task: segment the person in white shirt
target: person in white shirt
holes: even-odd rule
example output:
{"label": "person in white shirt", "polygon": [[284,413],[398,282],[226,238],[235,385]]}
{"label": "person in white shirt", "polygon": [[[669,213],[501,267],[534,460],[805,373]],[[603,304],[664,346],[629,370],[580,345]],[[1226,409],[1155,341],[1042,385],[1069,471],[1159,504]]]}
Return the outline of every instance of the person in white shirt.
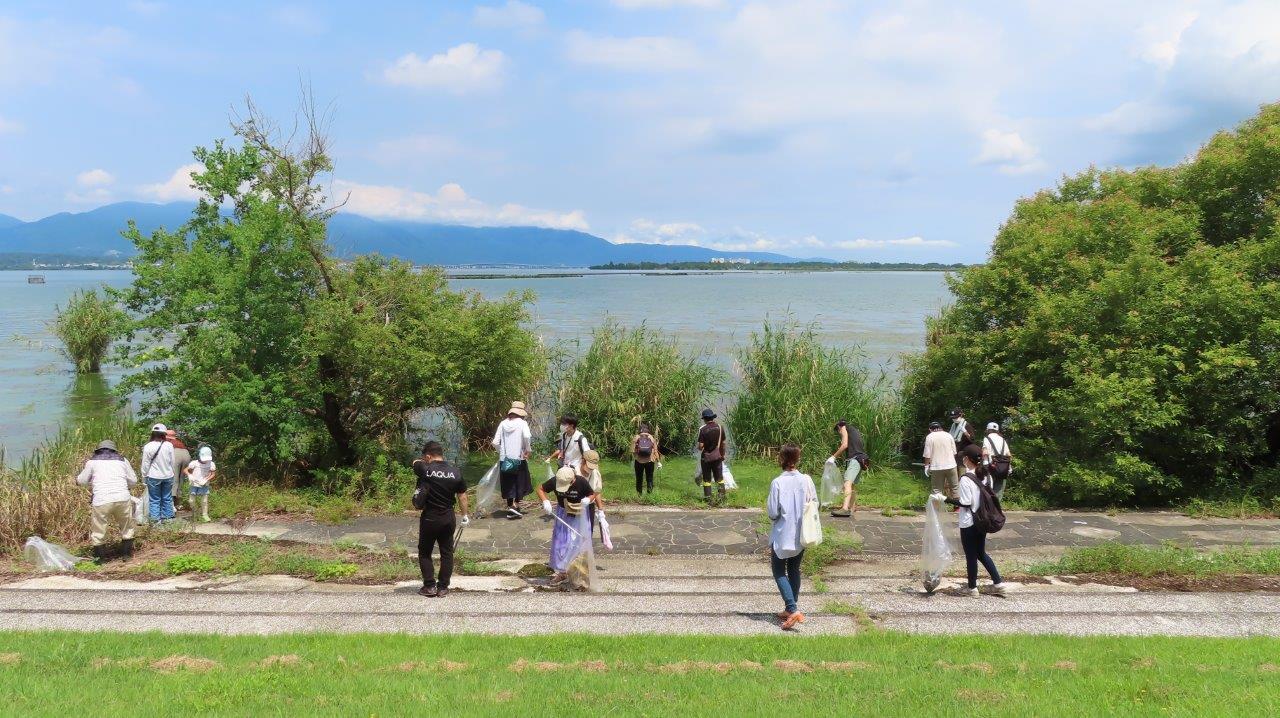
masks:
{"label": "person in white shirt", "polygon": [[974,514],[981,507],[982,495],[976,482],[981,481],[990,489],[991,481],[989,476],[977,477],[982,460],[982,450],[975,444],[970,444],[961,453],[966,472],[960,478],[957,498],[945,501],[958,507],[958,524],[966,560],[967,586],[963,593],[969,596],[977,596],[977,566],[980,562],[991,577],[993,584],[992,589],[995,594],[1004,595],[1005,587],[996,565],[986,551],[986,532],[974,524]]}
{"label": "person in white shirt", "polygon": [[923,450],[923,458],[926,475],[930,477],[932,491],[942,493],[949,498],[957,498],[957,483],[956,444],[951,434],[943,430],[941,423],[935,421],[930,424],[930,430],[925,439]]}
{"label": "person in white shirt", "polygon": [[501,494],[507,504],[507,518],[515,520],[523,517],[518,504],[533,491],[527,460],[531,451],[531,431],[526,419],[527,411],[523,402],[514,401],[505,418],[498,426],[490,444],[498,451]]}
{"label": "person in white shirt", "polygon": [[165,521],[175,519],[175,511],[172,492],[173,483],[176,479],[178,467],[174,465],[174,446],[167,441],[167,429],[164,424],[156,424],[152,427],[151,440],[142,448],[141,474],[146,483],[149,502],[149,516],[152,520]]}
{"label": "person in white shirt", "polygon": [[796,624],[805,622],[805,616],[799,611],[798,602],[801,585],[801,563],[805,549],[801,541],[802,525],[805,507],[808,501],[817,499],[817,491],[811,477],[798,471],[801,455],[801,449],[793,443],[780,448],[779,463],[783,472],[771,482],[767,502],[767,515],[772,523],[770,535],[771,571],[784,603],[784,611],[778,614],[783,630],[791,630]]}
{"label": "person in white shirt", "polygon": [[993,481],[993,489],[998,497],[1002,499],[1006,482],[1012,472],[1012,452],[1006,439],[999,432],[1001,427],[995,422],[989,422],[986,427],[987,434],[983,441],[982,449],[983,463],[987,468]]}
{"label": "person in white shirt", "polygon": [[188,479],[192,519],[193,523],[198,518],[204,522],[210,521],[208,510],[208,499],[210,491],[210,484],[216,474],[216,465],[213,460],[212,448],[206,446],[199,448],[197,460],[190,461],[183,471]]}
{"label": "person in white shirt", "polygon": [[560,467],[569,466],[577,471],[581,466],[583,454],[592,448],[583,434],[578,428],[578,419],[572,415],[565,415],[561,418],[560,431],[560,436],[557,442],[557,448],[548,458],[548,462],[556,460]]}
{"label": "person in white shirt", "polygon": [[104,439],[76,478],[78,485],[90,486],[92,493],[90,518],[92,551],[96,560],[100,561],[105,558],[104,542],[109,528],[114,525],[120,532],[121,538],[120,554],[127,560],[132,556],[135,531],[132,500],[130,489],[137,485],[138,479],[127,459],[117,452],[116,443]]}

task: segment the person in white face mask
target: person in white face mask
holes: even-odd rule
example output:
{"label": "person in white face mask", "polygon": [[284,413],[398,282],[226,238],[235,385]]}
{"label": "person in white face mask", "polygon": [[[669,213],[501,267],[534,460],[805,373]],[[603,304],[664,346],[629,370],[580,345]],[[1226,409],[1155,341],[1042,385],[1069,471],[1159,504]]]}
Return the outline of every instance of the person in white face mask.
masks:
{"label": "person in white face mask", "polygon": [[581,465],[584,453],[592,448],[583,433],[578,430],[578,420],[574,415],[566,414],[561,418],[560,427],[560,432],[555,451],[548,457],[547,461],[558,461],[558,467],[570,466],[577,471]]}

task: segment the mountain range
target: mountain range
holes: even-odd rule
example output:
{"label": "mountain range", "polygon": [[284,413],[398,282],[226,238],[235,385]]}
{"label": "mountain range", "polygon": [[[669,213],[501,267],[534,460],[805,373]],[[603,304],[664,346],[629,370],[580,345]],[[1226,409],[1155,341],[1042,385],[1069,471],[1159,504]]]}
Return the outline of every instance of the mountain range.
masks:
{"label": "mountain range", "polygon": [[[595,235],[578,231],[526,226],[506,227],[478,227],[397,220],[383,220],[339,212],[329,222],[329,242],[340,257],[373,252],[421,264],[449,265],[486,264],[580,267],[613,262],[667,262],[708,261],[715,258],[745,258],[754,261],[786,262],[795,260],[783,255],[761,252],[725,252],[696,246],[631,243],[618,245]],[[120,235],[132,219],[145,234],[158,228],[175,229],[191,216],[192,204],[181,202],[162,204],[119,202],[81,213],[61,213],[30,222],[0,214],[0,253],[40,253],[95,257],[126,257],[134,254],[134,246]]]}

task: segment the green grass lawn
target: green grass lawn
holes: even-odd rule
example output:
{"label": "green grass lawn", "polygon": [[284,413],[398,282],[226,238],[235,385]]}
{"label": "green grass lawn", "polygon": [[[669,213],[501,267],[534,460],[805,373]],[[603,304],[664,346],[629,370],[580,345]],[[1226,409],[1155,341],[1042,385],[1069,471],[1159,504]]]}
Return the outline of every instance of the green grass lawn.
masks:
{"label": "green grass lawn", "polygon": [[1145,577],[1166,576],[1280,575],[1280,548],[1255,549],[1246,547],[1232,547],[1214,551],[1202,551],[1167,543],[1160,546],[1149,546],[1106,543],[1095,546],[1070,549],[1057,560],[1029,565],[1026,569],[1028,573],[1039,575],[1088,574],[1097,573],[1119,574]]}
{"label": "green grass lawn", "polygon": [[0,633],[0,672],[5,714],[28,716],[107,715],[543,715],[802,716],[835,715],[949,716],[1276,715],[1280,710],[1280,639],[996,637],[932,637],[871,631],[851,637],[706,637],[561,635],[537,637],[304,635],[241,637],[57,633]]}

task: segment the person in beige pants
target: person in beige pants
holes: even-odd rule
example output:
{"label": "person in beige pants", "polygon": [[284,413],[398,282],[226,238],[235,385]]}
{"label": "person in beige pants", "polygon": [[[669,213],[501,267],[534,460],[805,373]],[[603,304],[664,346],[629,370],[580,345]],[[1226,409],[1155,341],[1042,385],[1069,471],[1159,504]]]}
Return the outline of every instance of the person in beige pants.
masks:
{"label": "person in beige pants", "polygon": [[930,430],[925,439],[923,451],[923,460],[926,472],[930,479],[933,491],[943,493],[947,498],[958,499],[958,476],[956,460],[956,443],[951,434],[943,430],[941,423],[935,421],[930,424]]}
{"label": "person in beige pants", "polygon": [[103,440],[76,479],[79,485],[90,487],[92,492],[90,519],[90,536],[95,559],[101,561],[106,556],[104,545],[109,528],[113,526],[117,527],[121,536],[121,555],[127,559],[132,556],[134,537],[133,505],[130,489],[138,484],[137,476],[128,461],[118,451],[115,443],[109,440]]}

